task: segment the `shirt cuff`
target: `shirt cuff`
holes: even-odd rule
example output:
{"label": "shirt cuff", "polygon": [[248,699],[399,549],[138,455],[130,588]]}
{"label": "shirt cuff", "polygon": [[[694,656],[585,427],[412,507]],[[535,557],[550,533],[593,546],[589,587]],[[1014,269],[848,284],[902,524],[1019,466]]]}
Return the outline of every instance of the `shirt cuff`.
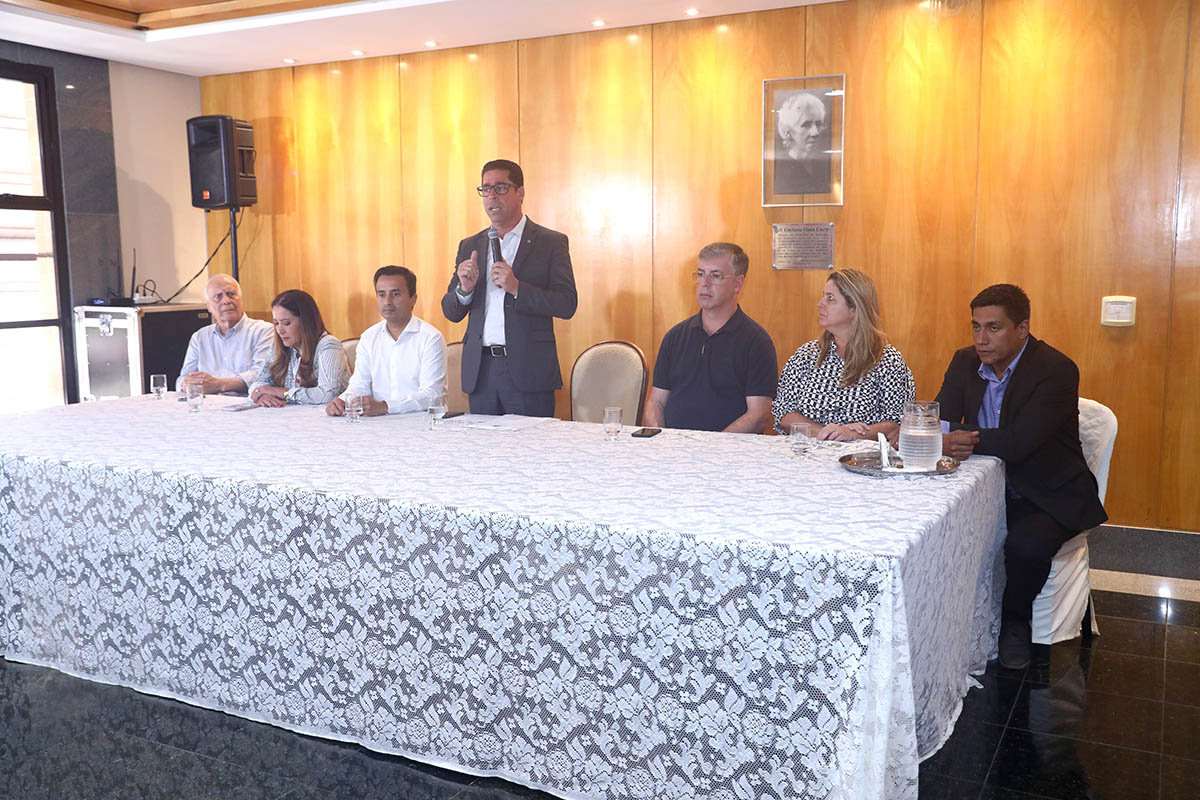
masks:
{"label": "shirt cuff", "polygon": [[950,422],[943,420],[940,422],[942,435],[947,435],[950,431]]}
{"label": "shirt cuff", "polygon": [[456,288],[455,293],[460,303],[464,305],[470,305],[474,292],[465,294]]}

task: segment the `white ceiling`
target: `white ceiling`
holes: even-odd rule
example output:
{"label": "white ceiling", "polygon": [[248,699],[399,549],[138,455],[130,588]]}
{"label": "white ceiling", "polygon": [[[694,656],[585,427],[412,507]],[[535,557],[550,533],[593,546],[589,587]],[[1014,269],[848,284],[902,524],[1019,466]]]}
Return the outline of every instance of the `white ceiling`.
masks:
{"label": "white ceiling", "polygon": [[195,76],[284,67],[284,58],[294,58],[299,65],[352,59],[351,50],[361,50],[369,57],[427,50],[423,42],[436,40],[438,49],[594,30],[593,19],[603,19],[610,28],[686,19],[685,9],[697,7],[700,17],[833,2],[841,0],[510,0],[504,4],[489,0],[366,0],[334,6],[141,32],[93,23],[0,3],[0,37],[22,43]]}

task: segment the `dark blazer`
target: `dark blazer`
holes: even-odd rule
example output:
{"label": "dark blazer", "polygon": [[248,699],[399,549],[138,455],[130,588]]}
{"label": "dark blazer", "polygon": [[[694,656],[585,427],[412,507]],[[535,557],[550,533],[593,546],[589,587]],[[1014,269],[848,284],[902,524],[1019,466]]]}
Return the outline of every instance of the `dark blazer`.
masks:
{"label": "dark blazer", "polygon": [[[512,267],[520,285],[517,297],[504,293],[505,332],[509,371],[517,388],[525,392],[552,391],[562,386],[552,317],[571,318],[577,309],[577,294],[574,281],[567,236],[527,219],[522,240]],[[447,319],[457,322],[470,315],[463,341],[461,368],[462,390],[469,394],[475,390],[482,353],[486,295],[488,238],[486,228],[475,235],[460,241],[454,268],[476,251],[480,266],[480,276],[469,306],[461,303],[456,292],[459,283],[456,271],[442,299],[442,309]]]}
{"label": "dark blazer", "polygon": [[951,429],[979,430],[980,438],[974,452],[999,457],[1005,462],[1008,485],[1072,532],[1096,527],[1108,518],[1098,497],[1097,481],[1086,464],[1079,439],[1078,410],[1079,370],[1072,360],[1054,348],[1029,335],[1026,349],[1012,374],[1000,410],[998,429],[979,429],[977,419],[987,382],[977,374],[981,362],[973,346],[957,350],[947,370],[937,398],[942,419],[949,422]]}

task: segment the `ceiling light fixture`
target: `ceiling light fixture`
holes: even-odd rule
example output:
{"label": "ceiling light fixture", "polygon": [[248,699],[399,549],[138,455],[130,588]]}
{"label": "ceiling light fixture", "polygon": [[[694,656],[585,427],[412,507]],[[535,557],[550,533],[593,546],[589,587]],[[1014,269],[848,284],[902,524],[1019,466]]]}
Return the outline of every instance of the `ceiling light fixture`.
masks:
{"label": "ceiling light fixture", "polygon": [[686,9],[685,14],[688,16],[695,16],[699,14],[699,10],[695,7]]}
{"label": "ceiling light fixture", "polygon": [[424,42],[425,47],[433,48],[438,46],[437,41],[429,40]]}
{"label": "ceiling light fixture", "polygon": [[591,22],[594,27],[604,27],[606,23],[601,19],[596,19]]}
{"label": "ceiling light fixture", "polygon": [[350,54],[357,57],[365,55],[364,51],[357,49],[350,51]]}
{"label": "ceiling light fixture", "polygon": [[296,59],[292,58],[283,58],[282,61],[286,64],[292,64],[296,63]]}

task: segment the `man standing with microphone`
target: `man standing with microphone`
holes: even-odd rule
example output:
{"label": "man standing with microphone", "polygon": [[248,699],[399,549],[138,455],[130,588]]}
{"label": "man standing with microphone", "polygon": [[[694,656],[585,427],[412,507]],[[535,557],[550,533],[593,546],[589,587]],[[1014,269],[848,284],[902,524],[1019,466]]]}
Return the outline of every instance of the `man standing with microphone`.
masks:
{"label": "man standing with microphone", "polygon": [[484,165],[478,192],[492,226],[459,242],[456,271],[441,302],[445,318],[457,323],[470,314],[462,352],[461,374],[462,388],[468,395],[472,414],[519,414],[531,416],[553,416],[555,407],[554,391],[562,387],[552,318],[571,319],[578,304],[566,235],[535,223],[523,214],[524,182],[521,166],[509,160],[493,160]]}

